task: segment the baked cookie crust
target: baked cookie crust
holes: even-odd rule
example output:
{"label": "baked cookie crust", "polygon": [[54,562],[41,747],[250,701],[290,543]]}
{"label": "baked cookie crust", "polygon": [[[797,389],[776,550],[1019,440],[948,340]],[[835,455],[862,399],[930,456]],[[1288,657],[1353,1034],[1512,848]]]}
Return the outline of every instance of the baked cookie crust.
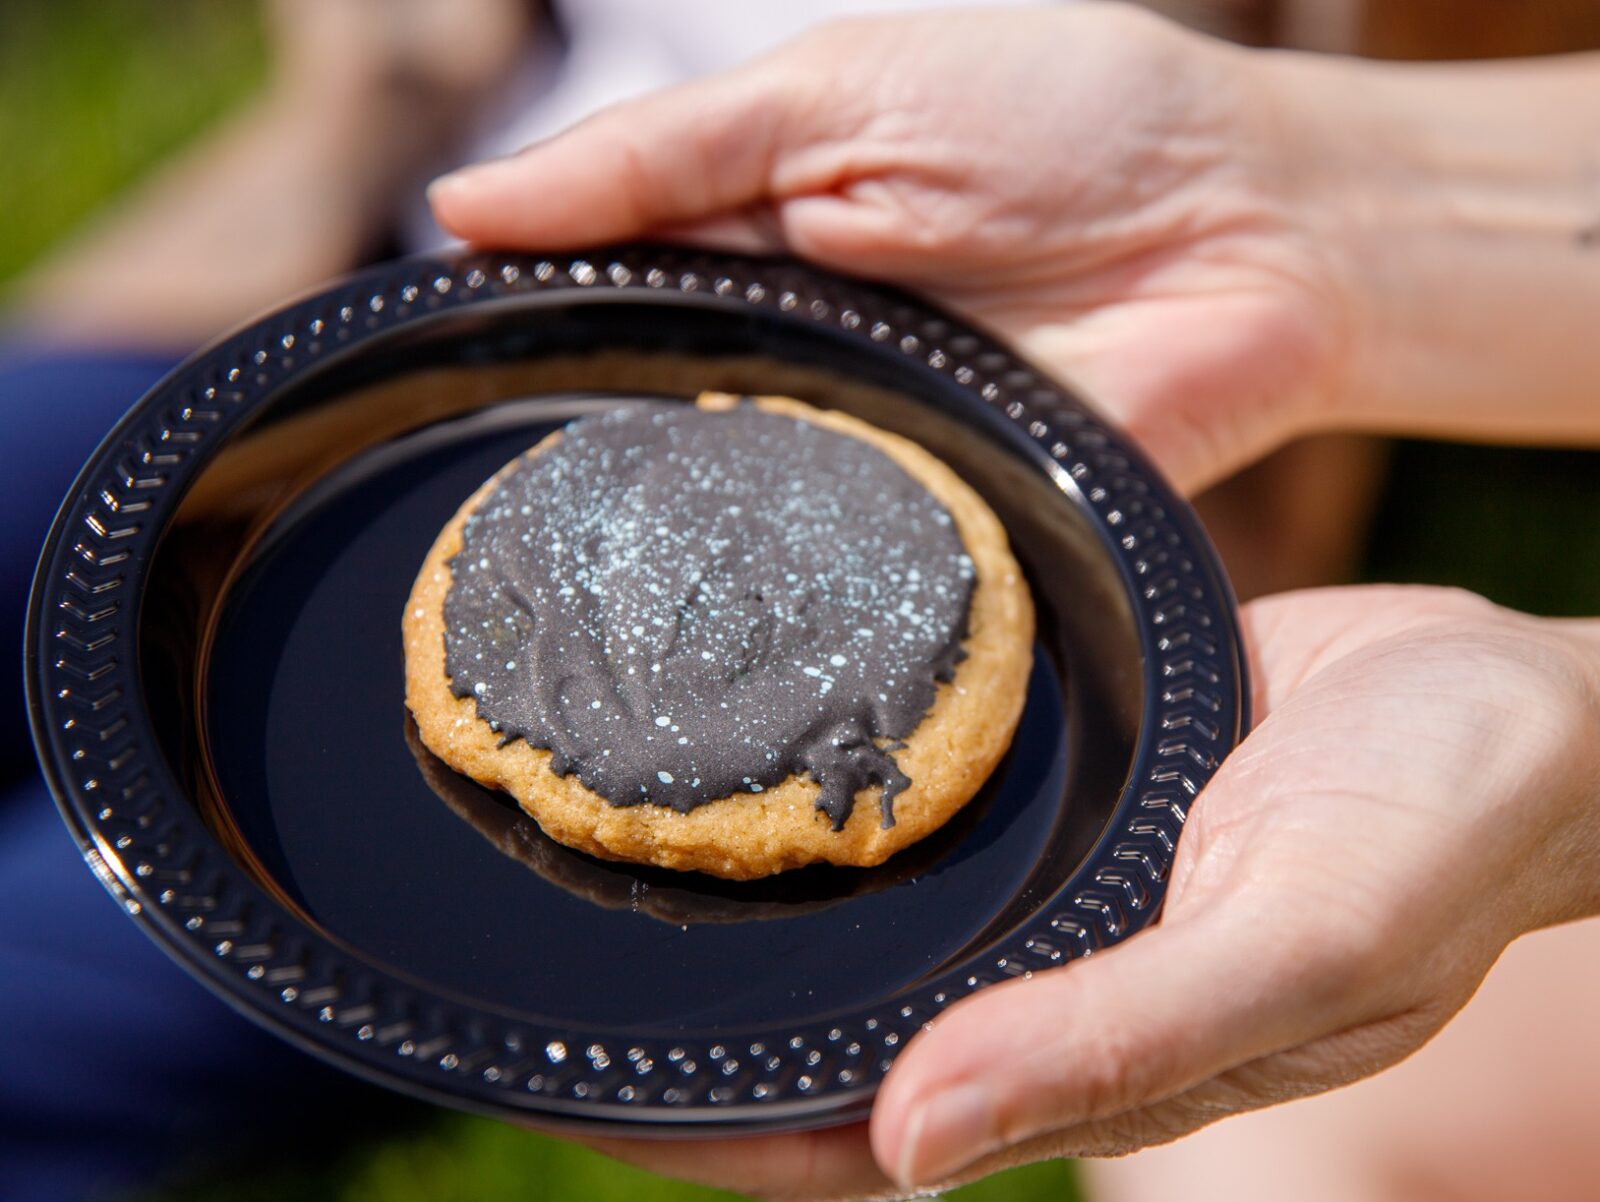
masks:
{"label": "baked cookie crust", "polygon": [[[474,699],[454,696],[445,666],[444,602],[451,583],[450,559],[460,550],[465,521],[494,491],[508,465],[472,494],[438,535],[417,576],[403,618],[407,703],[423,743],[442,761],[485,786],[507,792],[555,841],[599,857],[747,881],[818,862],[871,867],[936,830],[972,798],[1008,749],[1023,707],[1032,659],[1034,617],[1031,598],[997,516],[948,466],[911,441],[840,412],[817,409],[787,398],[762,397],[755,404],[867,442],[887,454],[947,509],[973,562],[976,579],[970,602],[965,654],[950,682],[939,684],[933,705],[894,757],[911,783],[894,798],[894,826],[880,826],[879,785],[858,791],[853,810],[840,831],[814,806],[820,788],[798,773],[759,794],[741,793],[707,802],[686,813],[650,803],[615,806],[571,776],[559,776],[550,769],[551,754],[520,739],[507,743],[478,714]],[[707,393],[698,402],[704,408],[729,408],[739,398]],[[536,456],[560,437],[558,432],[525,453]]]}

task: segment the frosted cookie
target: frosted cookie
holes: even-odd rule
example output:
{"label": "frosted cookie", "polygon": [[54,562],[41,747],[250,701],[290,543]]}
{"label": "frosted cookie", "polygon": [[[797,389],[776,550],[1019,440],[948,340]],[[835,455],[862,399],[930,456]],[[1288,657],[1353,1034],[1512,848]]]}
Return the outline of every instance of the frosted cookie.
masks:
{"label": "frosted cookie", "polygon": [[1031,660],[1033,608],[999,522],[978,495],[917,445],[847,416],[786,401],[703,397],[699,407],[642,403],[579,420],[502,469],[465,502],[431,547],[404,615],[408,703],[423,743],[451,768],[513,796],[553,839],[598,856],[747,880],[815,862],[870,867],[936,829],[972,797],[1005,752],[1020,716]]}

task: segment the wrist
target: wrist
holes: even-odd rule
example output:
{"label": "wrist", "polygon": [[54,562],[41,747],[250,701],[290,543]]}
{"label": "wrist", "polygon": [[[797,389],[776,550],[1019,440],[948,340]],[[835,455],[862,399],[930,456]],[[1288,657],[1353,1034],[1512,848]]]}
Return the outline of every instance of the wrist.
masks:
{"label": "wrist", "polygon": [[1591,101],[1600,81],[1600,59],[1545,60],[1482,66],[1400,66],[1286,54],[1266,56],[1265,73],[1282,114],[1287,153],[1297,165],[1293,195],[1312,234],[1340,264],[1349,308],[1349,353],[1324,415],[1329,426],[1411,434],[1531,441],[1588,441],[1600,436],[1600,417],[1591,400],[1600,383],[1600,341],[1592,332],[1600,304],[1600,114]]}
{"label": "wrist", "polygon": [[1547,853],[1553,876],[1565,886],[1554,888],[1540,927],[1600,915],[1600,620],[1538,619],[1569,651],[1572,668],[1572,693],[1588,735],[1569,769],[1570,797],[1567,820],[1551,832]]}
{"label": "wrist", "polygon": [[1495,686],[1497,718],[1483,736],[1501,744],[1495,755],[1473,770],[1498,802],[1490,808],[1491,820],[1480,829],[1481,853],[1473,853],[1490,872],[1483,878],[1491,887],[1506,941],[1535,930],[1600,915],[1600,621],[1547,619],[1498,609],[1498,616],[1478,634],[1501,669],[1486,669]]}

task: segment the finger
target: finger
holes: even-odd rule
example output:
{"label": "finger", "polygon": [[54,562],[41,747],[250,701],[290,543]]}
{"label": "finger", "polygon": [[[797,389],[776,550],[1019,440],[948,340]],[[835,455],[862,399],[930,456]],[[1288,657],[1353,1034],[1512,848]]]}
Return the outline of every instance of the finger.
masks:
{"label": "finger", "polygon": [[779,1136],[757,1136],[713,1141],[586,1138],[579,1141],[603,1154],[665,1176],[788,1202],[821,1202],[826,1199],[863,1199],[899,1196],[903,1193],[879,1171],[868,1146],[865,1123],[844,1127]]}
{"label": "finger", "polygon": [[1323,1093],[1392,1066],[1441,1025],[1447,1015],[1438,1010],[1431,1014],[1415,1012],[1361,1027],[1241,1066],[1163,1102],[1039,1136],[983,1158],[940,1186],[947,1188],[1027,1163],[1060,1158],[1105,1158],[1122,1156],[1187,1137],[1219,1120]]}
{"label": "finger", "polygon": [[744,254],[768,254],[789,249],[778,220],[770,209],[762,204],[706,218],[657,227],[651,231],[651,236],[661,241],[674,242]]}
{"label": "finger", "polygon": [[437,220],[447,231],[473,242],[553,248],[624,239],[663,227],[693,222],[745,208],[767,195],[774,161],[786,136],[797,129],[811,85],[781,57],[699,80],[608,108],[562,134],[509,157],[473,165],[435,181],[428,193]]}
{"label": "finger", "polygon": [[1117,1157],[1180,1139],[1227,1117],[1318,1094],[1370,1075],[1395,1063],[1445,1020],[1443,1011],[1432,1014],[1414,1013],[1352,1029],[1286,1052],[1274,1054],[1230,1070],[1170,1098],[1104,1118],[1095,1119],[1029,1138],[983,1157],[939,1180],[938,1187],[945,1191],[1020,1165],[1053,1159]]}
{"label": "finger", "polygon": [[1327,1027],[1329,1005],[1340,992],[1324,971],[1324,963],[1297,954],[1298,935],[1261,922],[1251,908],[1216,906],[1186,921],[1172,921],[1072,966],[984,991],[959,1004],[911,1043],[892,1069],[874,1110],[870,1134],[874,1153],[886,1173],[905,1186],[935,1182],[975,1158],[1051,1130],[1111,1116],[1176,1095],[1234,1066],[1305,1041]]}

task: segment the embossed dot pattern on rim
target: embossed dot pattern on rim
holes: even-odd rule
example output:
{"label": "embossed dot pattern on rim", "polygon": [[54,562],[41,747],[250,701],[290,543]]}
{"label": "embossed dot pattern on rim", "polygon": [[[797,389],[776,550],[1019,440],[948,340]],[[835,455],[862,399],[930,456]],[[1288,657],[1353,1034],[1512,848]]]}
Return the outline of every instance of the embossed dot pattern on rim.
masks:
{"label": "embossed dot pattern on rim", "polygon": [[[1248,726],[1248,702],[1232,598],[1198,522],[1119,434],[1058,385],[981,332],[908,296],[794,263],[643,245],[555,257],[477,253],[407,260],[367,270],[215,344],[178,368],[123,419],[92,458],[59,512],[35,579],[26,647],[30,714],[44,771],[91,868],[126,910],[179,962],[266,1026],[351,1071],[438,1102],[494,1114],[516,1113],[560,1128],[615,1131],[620,1123],[648,1124],[657,1133],[803,1129],[862,1117],[893,1058],[919,1028],[973,990],[1085,956],[1137,932],[1156,917],[1189,804]],[[331,354],[435,313],[549,290],[698,293],[697,301],[737,313],[752,307],[866,342],[948,378],[1027,435],[1039,466],[1099,528],[1129,590],[1144,655],[1146,714],[1129,780],[1106,832],[1072,880],[999,946],[905,992],[896,1005],[801,1027],[701,1042],[620,1039],[520,1022],[426,989],[356,958],[276,902],[220,847],[154,745],[131,643],[151,551],[188,481],[259,403]]]}

